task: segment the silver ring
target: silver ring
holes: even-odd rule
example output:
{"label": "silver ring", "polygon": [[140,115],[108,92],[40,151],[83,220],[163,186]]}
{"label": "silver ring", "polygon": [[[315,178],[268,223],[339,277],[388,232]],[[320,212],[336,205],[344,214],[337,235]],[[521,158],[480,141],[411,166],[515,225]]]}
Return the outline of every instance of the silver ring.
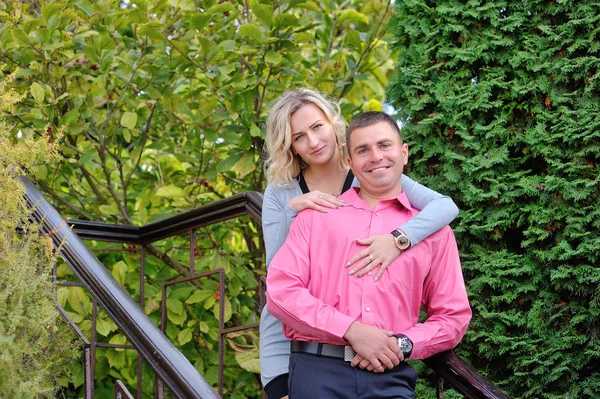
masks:
{"label": "silver ring", "polygon": [[369,263],[372,263],[374,260],[373,256],[370,254],[368,255]]}
{"label": "silver ring", "polygon": [[326,197],[326,195],[321,193],[317,195],[319,196],[318,197],[321,199],[327,198]]}

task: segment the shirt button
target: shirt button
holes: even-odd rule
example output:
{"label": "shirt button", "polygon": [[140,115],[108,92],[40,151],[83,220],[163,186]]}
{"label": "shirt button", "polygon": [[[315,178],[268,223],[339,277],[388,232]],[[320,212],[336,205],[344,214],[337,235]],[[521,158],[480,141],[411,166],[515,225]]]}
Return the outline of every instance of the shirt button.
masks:
{"label": "shirt button", "polygon": [[376,212],[376,216],[380,216],[380,213],[378,212]]}
{"label": "shirt button", "polygon": [[372,273],[370,270],[368,273],[369,276],[373,274]]}
{"label": "shirt button", "polygon": [[370,312],[370,307],[366,307],[365,310],[368,312]]}

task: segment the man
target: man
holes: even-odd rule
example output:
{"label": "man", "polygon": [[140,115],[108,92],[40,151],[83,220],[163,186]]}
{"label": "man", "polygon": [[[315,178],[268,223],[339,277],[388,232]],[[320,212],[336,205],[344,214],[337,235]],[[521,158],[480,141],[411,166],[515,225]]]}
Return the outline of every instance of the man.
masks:
{"label": "man", "polygon": [[[298,214],[284,245],[271,262],[267,279],[268,311],[283,322],[285,335],[292,340],[289,385],[291,398],[413,398],[417,374],[404,360],[408,358],[422,359],[456,346],[466,331],[471,316],[455,240],[451,229],[447,226],[399,256],[378,281],[343,274],[339,266],[352,254],[360,250],[354,238],[384,234],[417,214],[411,207],[401,187],[401,176],[408,157],[408,147],[403,143],[397,123],[385,113],[370,112],[357,117],[346,132],[350,166],[361,185],[360,189],[351,189],[340,197],[347,204],[335,212],[323,213],[307,210]],[[418,323],[421,305],[428,316],[426,322]],[[403,236],[396,231],[392,231],[401,249]]]}

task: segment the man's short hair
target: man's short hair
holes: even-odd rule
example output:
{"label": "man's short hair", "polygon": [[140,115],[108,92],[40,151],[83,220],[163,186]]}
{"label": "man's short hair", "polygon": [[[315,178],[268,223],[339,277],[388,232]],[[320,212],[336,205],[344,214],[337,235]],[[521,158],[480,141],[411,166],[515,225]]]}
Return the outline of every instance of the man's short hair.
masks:
{"label": "man's short hair", "polygon": [[347,130],[346,135],[346,144],[349,154],[350,152],[350,138],[353,131],[357,129],[375,125],[381,122],[385,122],[389,124],[398,134],[400,139],[400,143],[402,143],[402,136],[399,127],[397,123],[392,117],[387,114],[383,112],[370,111],[362,114],[355,118],[350,124]]}

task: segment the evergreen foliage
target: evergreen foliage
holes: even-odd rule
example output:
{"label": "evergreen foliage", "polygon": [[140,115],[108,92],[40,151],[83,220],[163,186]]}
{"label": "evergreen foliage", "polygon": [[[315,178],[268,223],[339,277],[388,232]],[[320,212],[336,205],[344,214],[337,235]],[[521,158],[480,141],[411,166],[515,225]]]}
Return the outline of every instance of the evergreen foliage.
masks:
{"label": "evergreen foliage", "polygon": [[[7,84],[14,78],[13,74],[0,81],[0,219],[2,223],[0,230],[0,398],[31,398],[54,397],[58,378],[64,379],[71,362],[78,357],[71,343],[73,336],[70,330],[62,321],[52,302],[52,293],[50,283],[50,273],[53,262],[52,244],[49,238],[39,238],[39,225],[27,222],[29,210],[23,196],[24,190],[17,177],[42,162],[56,157],[56,146],[49,143],[47,137],[36,140],[11,140],[9,134],[10,129],[4,122],[4,117],[21,98],[14,90],[7,89]],[[21,229],[22,234],[17,234],[17,226]]]}
{"label": "evergreen foliage", "polygon": [[396,14],[391,26],[399,55],[397,70],[389,89],[389,101],[398,111],[412,158],[410,174],[431,187],[454,197],[462,211],[455,226],[474,314],[472,325],[458,352],[512,396],[523,398],[600,398],[600,287],[599,255],[600,241],[600,126],[599,35],[600,4],[592,1],[435,1],[409,0],[396,2]]}

